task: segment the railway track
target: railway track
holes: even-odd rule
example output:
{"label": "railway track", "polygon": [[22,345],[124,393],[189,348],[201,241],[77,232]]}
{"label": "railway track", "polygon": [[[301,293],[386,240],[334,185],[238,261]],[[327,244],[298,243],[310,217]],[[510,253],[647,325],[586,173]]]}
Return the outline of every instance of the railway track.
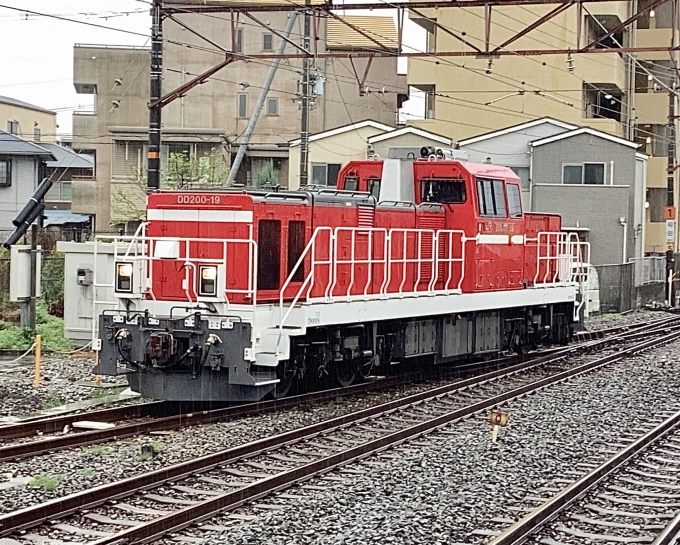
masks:
{"label": "railway track", "polygon": [[[169,403],[154,402],[96,411],[83,414],[72,414],[46,418],[0,427],[0,462],[45,454],[64,449],[87,446],[149,433],[173,431],[185,427],[224,421],[308,405],[371,392],[385,390],[424,380],[459,377],[500,368],[518,361],[540,363],[547,359],[563,357],[582,351],[595,350],[608,346],[611,342],[632,341],[664,332],[673,327],[680,327],[680,317],[672,316],[658,320],[603,330],[609,335],[595,340],[581,339],[579,343],[562,349],[550,350],[541,355],[530,355],[523,358],[511,357],[452,368],[445,376],[437,375],[428,376],[421,372],[380,379],[348,387],[319,391],[281,399],[211,410],[202,410],[166,416]],[[83,420],[113,424],[109,429],[77,430],[73,424]],[[43,434],[58,434],[47,437]]]}
{"label": "railway track", "polygon": [[219,524],[201,524],[200,533],[222,533],[241,518],[229,519],[229,512],[240,506],[365,457],[378,453],[427,433],[447,434],[446,427],[457,421],[546,387],[680,338],[680,331],[675,330],[660,337],[645,340],[602,357],[584,356],[579,363],[569,362],[564,354],[547,356],[541,362],[531,361],[376,406],[343,416],[154,471],[91,489],[0,516],[0,534],[25,543],[35,543],[47,536],[68,541],[94,541],[97,545],[150,542],[186,528],[195,531],[194,525],[222,512]]}
{"label": "railway track", "polygon": [[[167,416],[169,403],[154,402],[109,409],[80,414],[72,414],[46,418],[0,427],[0,462],[45,454],[64,449],[87,446],[149,433],[173,431],[185,427],[224,421],[308,405],[371,392],[385,390],[424,380],[440,378],[448,379],[478,373],[527,360],[539,363],[546,359],[569,355],[581,350],[595,350],[612,342],[632,341],[662,332],[674,326],[680,327],[680,317],[672,316],[659,320],[604,330],[609,336],[597,340],[583,339],[578,343],[565,348],[547,351],[542,355],[530,355],[522,358],[510,357],[453,368],[444,375],[427,375],[422,372],[380,379],[348,387],[314,392],[282,399],[209,410],[201,410]],[[113,424],[105,429],[84,430],[74,427],[83,420]],[[46,434],[55,434],[48,437],[42,437]]]}
{"label": "railway track", "polygon": [[680,410],[676,409],[651,421],[636,433],[628,432],[622,435],[613,455],[601,464],[584,464],[578,477],[554,496],[535,508],[503,532],[487,532],[499,534],[487,545],[509,545],[519,543],[551,545],[588,544],[594,542],[671,544],[680,532]]}

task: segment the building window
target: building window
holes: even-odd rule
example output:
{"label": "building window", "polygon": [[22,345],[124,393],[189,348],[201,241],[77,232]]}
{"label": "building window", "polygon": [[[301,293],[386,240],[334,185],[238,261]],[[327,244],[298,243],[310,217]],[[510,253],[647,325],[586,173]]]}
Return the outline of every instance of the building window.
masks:
{"label": "building window", "polygon": [[604,118],[622,122],[622,114],[623,94],[619,89],[608,84],[593,84],[584,82],[583,87],[583,100],[584,116],[587,118]]}
{"label": "building window", "polygon": [[272,116],[277,116],[278,114],[278,98],[268,98],[267,101],[267,115]]}
{"label": "building window", "polygon": [[11,167],[12,163],[10,158],[0,158],[0,187],[11,187]]}
{"label": "building window", "polygon": [[70,181],[60,181],[55,183],[45,196],[45,201],[60,201],[69,202],[72,200],[71,183]]}
{"label": "building window", "polygon": [[508,167],[519,177],[521,184],[521,188],[524,190],[529,190],[530,186],[530,167]]}
{"label": "building window", "polygon": [[433,25],[431,31],[429,28],[426,33],[426,53],[432,53],[436,52],[436,33],[437,27]]}
{"label": "building window", "polygon": [[657,60],[652,62],[642,60],[635,63],[635,93],[645,93],[654,92],[654,88],[655,84],[671,87],[674,80],[674,71],[670,61]]}
{"label": "building window", "polygon": [[34,141],[36,142],[40,142],[41,140],[41,131],[38,127],[34,128]]}
{"label": "building window", "polygon": [[265,51],[272,51],[273,49],[273,35],[271,34],[265,33],[267,34],[263,34],[263,42],[262,49]]}
{"label": "building window", "polygon": [[243,29],[237,29],[236,32],[236,37],[234,46],[235,48],[235,52],[240,53],[244,52],[243,51]]}
{"label": "building window", "polygon": [[425,92],[425,119],[435,119],[435,100],[436,92],[434,84],[429,86],[424,86],[420,89]]}
{"label": "building window", "polygon": [[492,217],[507,217],[506,206],[503,186],[505,185],[502,181],[494,180],[477,179],[477,189],[479,205],[479,212],[481,216]]}
{"label": "building window", "polygon": [[243,118],[247,116],[247,95],[245,94],[239,94],[238,97],[238,117]]}
{"label": "building window", "polygon": [[323,185],[335,187],[337,184],[338,175],[342,165],[333,163],[329,164],[312,164],[312,185]]}
{"label": "building window", "polygon": [[604,185],[605,177],[605,163],[582,163],[584,164],[563,165],[563,184],[574,185]]}
{"label": "building window", "polygon": [[7,124],[7,132],[13,135],[18,135],[19,133],[19,122],[17,121],[8,121]]}

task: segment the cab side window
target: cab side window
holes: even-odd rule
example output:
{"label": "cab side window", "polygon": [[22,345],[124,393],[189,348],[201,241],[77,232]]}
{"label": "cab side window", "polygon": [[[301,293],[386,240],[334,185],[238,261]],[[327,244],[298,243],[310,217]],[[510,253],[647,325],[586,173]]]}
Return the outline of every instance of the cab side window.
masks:
{"label": "cab side window", "polygon": [[488,217],[507,217],[507,213],[505,197],[504,185],[503,181],[495,180],[477,179],[477,190],[479,206],[479,212],[481,216]]}
{"label": "cab side window", "polygon": [[447,178],[429,178],[421,180],[421,202],[428,202],[448,204],[460,204],[466,202],[466,194],[465,181],[461,179]]}
{"label": "cab side window", "polygon": [[512,184],[507,184],[506,186],[508,201],[508,205],[509,213],[510,217],[514,218],[518,218],[522,217],[522,213],[521,196],[519,186]]}
{"label": "cab side window", "polygon": [[358,191],[359,182],[359,178],[355,175],[346,175],[344,182],[344,190],[351,191]]}

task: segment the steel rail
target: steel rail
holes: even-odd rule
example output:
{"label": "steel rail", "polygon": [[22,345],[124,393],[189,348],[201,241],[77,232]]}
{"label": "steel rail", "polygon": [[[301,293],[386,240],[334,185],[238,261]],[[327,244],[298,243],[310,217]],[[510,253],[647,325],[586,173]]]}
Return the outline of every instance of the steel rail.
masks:
{"label": "steel rail", "polygon": [[0,440],[4,440],[30,436],[39,433],[54,433],[62,431],[65,426],[72,426],[74,422],[85,419],[108,422],[155,416],[163,413],[163,406],[167,403],[159,400],[147,403],[140,403],[119,407],[54,416],[30,418],[0,427]]}
{"label": "steel rail", "polygon": [[[336,398],[362,394],[394,387],[410,382],[432,378],[419,371],[413,374],[393,377],[347,387],[308,393],[281,399],[241,405],[220,409],[198,411],[159,418],[149,421],[126,424],[103,430],[96,430],[77,433],[7,445],[0,448],[0,461],[9,461],[24,457],[42,455],[60,450],[127,438],[145,433],[174,430],[195,425],[211,423],[293,408],[313,402],[329,401]],[[652,334],[670,326],[675,322],[680,322],[680,317],[674,317],[647,323],[634,324],[634,332],[628,331],[630,326],[608,329],[623,332],[610,338],[593,341],[586,341],[582,344],[552,351],[526,361],[520,360],[518,370],[531,366],[544,363],[545,358],[555,358],[564,357],[576,351],[594,349],[601,345],[605,346],[613,340],[625,340],[629,335],[638,334],[645,329],[645,335]],[[92,418],[95,413],[89,413],[85,415],[57,417],[48,424],[54,431],[61,430],[64,426],[84,417]],[[488,380],[499,374],[511,372],[512,367],[505,367],[484,375],[474,380]],[[472,368],[488,368],[508,362],[508,358],[475,364]],[[457,374],[470,370],[471,366],[453,368],[451,372]],[[21,424],[15,426],[14,437],[25,437],[29,433],[20,434]],[[39,429],[39,421],[30,427]],[[55,422],[60,422],[62,426],[56,426]],[[0,428],[0,438],[2,438],[2,428]],[[457,387],[458,382],[451,385]]]}
{"label": "steel rail", "polygon": [[[455,410],[442,416],[359,446],[350,450],[266,479],[266,483],[258,482],[233,492],[224,494],[194,505],[96,542],[100,545],[116,543],[148,542],[164,533],[179,530],[198,520],[237,504],[241,504],[293,483],[352,460],[360,456],[365,456],[433,429],[534,391],[596,369],[640,352],[672,341],[680,337],[680,330],[659,338],[654,338],[615,353]],[[456,390],[462,390],[467,387],[458,382],[454,387],[449,385],[396,400],[302,428],[259,440],[199,458],[69,495],[0,516],[0,536],[6,536],[17,530],[24,529],[89,508],[176,480],[279,447],[304,440],[356,423],[431,399],[437,399]],[[527,367],[541,365],[534,362],[514,366],[512,371],[504,370],[506,375],[514,374]],[[461,382],[469,385],[483,383],[477,378]],[[489,373],[499,377],[502,372]]]}
{"label": "steel rail", "polygon": [[[548,521],[556,517],[615,471],[646,449],[653,443],[674,429],[680,424],[680,411],[660,424],[598,467],[528,514],[490,541],[486,545],[513,545],[524,541],[539,529]],[[672,539],[680,527],[679,515],[670,524],[666,539]],[[664,544],[671,542],[663,540]]]}
{"label": "steel rail", "polygon": [[650,545],[670,545],[678,540],[680,536],[680,513],[678,513],[664,528],[658,536],[654,540]]}

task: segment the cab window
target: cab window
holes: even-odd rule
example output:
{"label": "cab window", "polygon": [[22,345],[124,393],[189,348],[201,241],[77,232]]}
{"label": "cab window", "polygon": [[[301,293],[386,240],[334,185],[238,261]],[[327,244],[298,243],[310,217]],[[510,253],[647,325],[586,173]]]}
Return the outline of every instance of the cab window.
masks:
{"label": "cab window", "polygon": [[479,206],[479,212],[481,216],[490,217],[507,217],[506,205],[504,191],[504,185],[503,181],[495,180],[477,179],[477,190]]}
{"label": "cab window", "polygon": [[514,184],[507,184],[506,186],[508,201],[508,208],[510,217],[514,218],[518,218],[522,216],[521,196],[519,186]]}
{"label": "cab window", "polygon": [[377,178],[369,178],[368,180],[367,189],[370,194],[376,199],[380,198],[379,197],[381,180]]}
{"label": "cab window", "polygon": [[449,178],[429,178],[421,180],[421,202],[429,202],[449,204],[458,204],[466,202],[466,198],[465,181],[461,179]]}
{"label": "cab window", "polygon": [[344,190],[351,191],[358,191],[359,182],[359,178],[355,175],[346,175],[344,182]]}

